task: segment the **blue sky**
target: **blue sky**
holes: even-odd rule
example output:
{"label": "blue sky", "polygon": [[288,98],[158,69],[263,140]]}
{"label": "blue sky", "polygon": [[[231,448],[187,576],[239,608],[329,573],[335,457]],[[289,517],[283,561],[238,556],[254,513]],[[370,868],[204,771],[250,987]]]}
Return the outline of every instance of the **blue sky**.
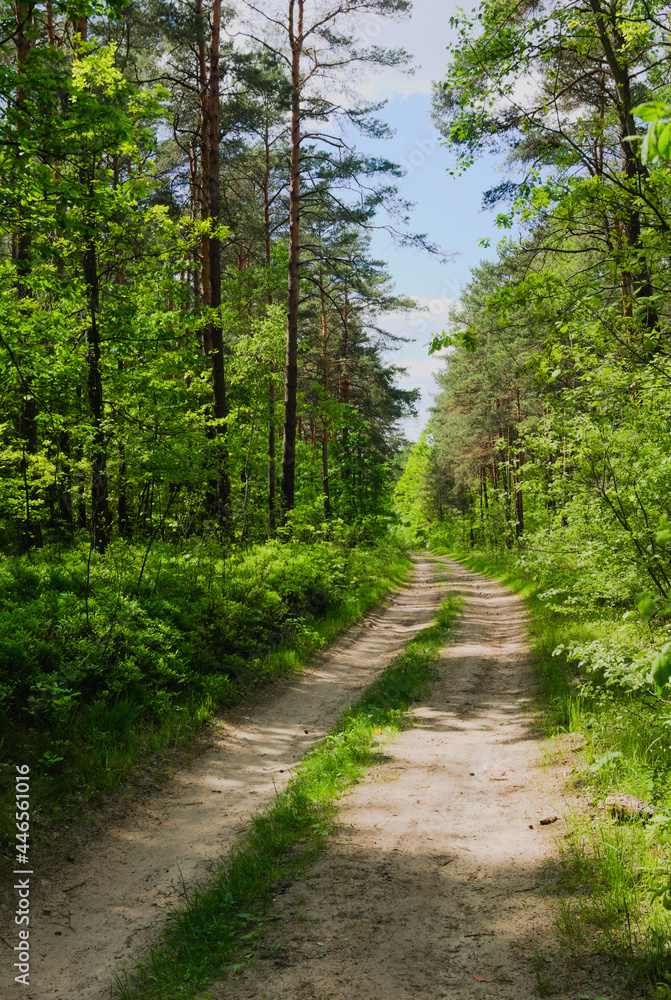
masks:
{"label": "blue sky", "polygon": [[[446,326],[450,306],[458,300],[461,287],[468,281],[471,268],[484,258],[495,258],[495,247],[503,234],[494,227],[493,214],[481,211],[482,193],[504,179],[492,158],[480,160],[463,177],[453,178],[447,172],[454,167],[454,155],[442,145],[430,119],[432,83],[442,77],[449,59],[445,48],[456,36],[448,21],[458,8],[457,0],[414,0],[411,18],[401,23],[357,12],[352,19],[352,30],[363,44],[406,49],[414,58],[415,71],[411,76],[392,68],[352,76],[350,69],[340,79],[336,74],[330,84],[339,95],[356,95],[372,102],[388,101],[380,115],[396,130],[393,138],[385,142],[365,141],[353,133],[347,136],[359,149],[401,163],[407,174],[398,184],[400,195],[415,204],[409,228],[414,233],[426,233],[429,240],[453,256],[446,264],[424,252],[397,248],[384,230],[374,234],[373,256],[386,261],[398,294],[415,298],[424,309],[385,317],[383,324],[391,333],[410,338],[410,342],[388,356],[391,362],[407,367],[407,375],[401,381],[402,387],[419,387],[422,393],[419,417],[403,422],[408,439],[416,440],[427,421],[435,387],[433,375],[441,366],[440,358],[428,356],[427,342]],[[280,20],[287,14],[285,0],[263,0],[263,16],[247,9],[244,26],[255,25],[259,33],[273,32],[266,18],[276,13]],[[477,246],[481,238],[491,239],[492,249],[484,250]],[[460,0],[467,9],[477,0]],[[314,1],[309,10],[319,6],[319,0]]]}
{"label": "blue sky", "polygon": [[[479,238],[490,237],[493,249],[503,235],[494,225],[494,214],[481,211],[482,192],[504,179],[495,162],[488,158],[477,163],[465,175],[455,178],[447,174],[454,165],[454,155],[441,144],[430,118],[432,80],[440,79],[448,60],[446,46],[453,36],[448,19],[458,6],[453,0],[439,4],[432,0],[415,0],[410,23],[376,22],[369,39],[382,46],[403,46],[414,55],[417,71],[410,77],[390,68],[355,82],[358,90],[368,98],[389,101],[381,115],[396,130],[393,139],[375,144],[374,151],[402,164],[407,174],[399,183],[399,194],[416,204],[411,219],[411,230],[427,234],[430,240],[455,257],[448,264],[419,251],[397,248],[384,230],[374,234],[373,255],[386,261],[398,293],[417,298],[428,310],[387,317],[384,325],[393,333],[413,339],[388,358],[407,367],[409,373],[400,383],[405,387],[419,386],[423,394],[419,417],[403,424],[408,439],[416,440],[426,422],[434,388],[433,373],[441,366],[437,357],[429,357],[426,345],[432,334],[444,328],[450,303],[458,299],[461,286],[468,281],[470,269],[484,258],[494,258],[496,249],[484,250],[477,246]],[[357,142],[360,147],[374,150],[370,145]]]}

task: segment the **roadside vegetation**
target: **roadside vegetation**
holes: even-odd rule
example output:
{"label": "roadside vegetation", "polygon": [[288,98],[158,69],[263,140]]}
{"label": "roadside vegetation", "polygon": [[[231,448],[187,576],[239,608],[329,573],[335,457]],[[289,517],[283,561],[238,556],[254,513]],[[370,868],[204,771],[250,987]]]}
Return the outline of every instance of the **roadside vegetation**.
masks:
{"label": "roadside vegetation", "polygon": [[[663,1000],[671,983],[671,780],[668,763],[671,752],[671,703],[660,699],[650,681],[650,668],[659,647],[669,639],[665,624],[643,623],[637,614],[624,621],[621,608],[585,609],[547,597],[543,589],[548,581],[533,575],[516,554],[451,547],[439,531],[432,540],[430,551],[457,559],[473,570],[491,575],[519,593],[527,604],[538,688],[537,709],[550,742],[550,756],[576,760],[568,790],[577,795],[579,807],[565,814],[566,835],[561,846],[561,874],[548,888],[560,898],[558,928],[563,949],[580,965],[600,956],[610,960],[615,983],[627,996],[630,988]],[[612,794],[627,794],[655,807],[653,818],[617,817],[603,803]]]}
{"label": "roadside vegetation", "polygon": [[0,853],[10,859],[16,834],[9,794],[12,767],[29,765],[33,839],[117,788],[144,761],[189,738],[216,712],[276,674],[293,669],[401,581],[409,561],[393,538],[391,493],[405,443],[398,421],[414,412],[418,391],[403,389],[385,352],[398,340],[383,329],[382,314],[415,305],[395,293],[386,266],[370,252],[371,230],[386,227],[401,241],[436,250],[408,230],[393,181],[401,169],[383,157],[358,152],[354,136],[383,139],[389,132],[373,108],[342,89],[342,103],[333,103],[333,73],[347,76],[367,65],[405,67],[408,53],[366,43],[366,18],[404,19],[406,0],[324,4],[317,16],[305,0],[292,0],[270,18],[255,4],[121,2],[20,2],[5,7],[0,80],[0,680]]}
{"label": "roadside vegetation", "polygon": [[[87,574],[85,559],[75,549],[56,559],[43,552],[28,564],[19,559],[2,563],[1,621],[3,741],[0,749],[2,761],[28,763],[32,772],[33,836],[39,838],[55,824],[114,791],[143,761],[187,740],[219,711],[274,677],[298,669],[302,663],[403,581],[410,563],[405,551],[388,536],[370,544],[347,545],[349,534],[342,525],[342,538],[283,545],[275,540],[224,559],[219,548],[194,540],[181,550],[160,544],[145,563],[143,549],[111,546],[104,561]],[[2,836],[9,857],[13,831],[13,773],[7,766],[0,771],[2,795]],[[144,562],[143,582],[138,586],[138,575]]]}
{"label": "roadside vegetation", "polygon": [[[465,171],[486,148],[499,155],[506,174],[484,197],[504,234],[493,259],[475,268],[446,329],[431,347],[449,349],[437,378],[439,390],[428,429],[413,450],[397,489],[397,506],[410,537],[504,580],[527,598],[532,617],[541,709],[549,733],[574,733],[586,765],[573,776],[583,809],[569,819],[563,861],[561,931],[567,954],[609,956],[619,985],[656,998],[671,994],[671,842],[671,463],[670,348],[671,90],[668,3],[517,4],[503,0],[485,0],[474,14],[460,10],[452,20],[457,34],[434,104],[435,121]],[[634,795],[655,808],[654,817],[618,818],[600,804],[615,793]]]}
{"label": "roadside vegetation", "polygon": [[154,947],[148,960],[119,980],[112,994],[119,1000],[187,1000],[196,996],[227,967],[228,974],[236,974],[251,957],[264,930],[279,883],[294,880],[306,869],[335,825],[337,801],[374,760],[380,742],[411,724],[406,710],[423,696],[437,675],[438,655],[463,602],[458,595],[452,595],[444,602],[432,625],[421,631],[355,705],[348,709],[325,739],[299,764],[285,790],[278,794],[274,805],[254,819],[249,833],[233,847],[230,856],[221,860],[214,876],[184,897],[184,906],[172,915],[162,941]]}

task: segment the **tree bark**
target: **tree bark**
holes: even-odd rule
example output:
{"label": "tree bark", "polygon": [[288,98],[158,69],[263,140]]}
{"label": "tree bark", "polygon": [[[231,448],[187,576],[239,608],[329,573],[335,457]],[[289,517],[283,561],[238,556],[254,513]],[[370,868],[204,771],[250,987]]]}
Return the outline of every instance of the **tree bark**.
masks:
{"label": "tree bark", "polygon": [[[83,275],[86,288],[88,319],[86,334],[87,340],[87,394],[93,425],[93,453],[91,467],[91,495],[90,534],[91,546],[102,553],[106,550],[109,539],[109,507],[106,441],[104,429],[104,405],[102,384],[100,342],[98,315],[100,306],[99,299],[99,279],[93,220],[90,218],[91,208],[89,210],[84,240],[83,265]],[[91,205],[95,196],[90,175],[88,197]],[[94,168],[90,166],[91,175]]]}
{"label": "tree bark", "polygon": [[217,444],[216,490],[216,505],[217,519],[225,537],[230,537],[232,532],[231,513],[231,489],[228,469],[227,410],[223,334],[220,317],[221,295],[221,242],[216,230],[220,221],[220,176],[219,129],[221,0],[212,0],[211,20],[208,135],[209,149],[208,206],[213,229],[209,235],[210,303],[214,317],[209,326],[209,339],[211,343],[213,403]]}
{"label": "tree bark", "polygon": [[219,121],[221,0],[212,0],[210,16],[209,63],[206,49],[202,0],[196,0],[195,9],[197,23],[200,153],[200,192],[201,220],[210,222],[211,229],[201,236],[201,256],[200,293],[203,308],[211,310],[211,316],[202,331],[202,351],[211,363],[212,409],[213,423],[206,433],[214,446],[214,470],[207,483],[206,504],[224,538],[232,537],[231,490],[228,468],[227,419],[227,403],[223,335],[220,317],[221,295],[221,242],[217,232],[220,219],[220,182]]}
{"label": "tree bark", "polygon": [[[323,275],[320,269],[319,278],[321,316],[322,348],[323,384],[325,403],[329,397],[328,358],[328,336],[323,279]],[[323,501],[325,520],[329,519],[331,515],[331,509],[329,485],[328,452],[328,421],[325,415],[322,420],[322,452],[321,456]]]}
{"label": "tree bark", "polygon": [[[515,503],[516,525],[516,537],[519,538],[523,535],[524,529],[524,516],[523,495],[521,485],[521,473],[525,458],[525,454],[523,449],[519,448],[517,453],[515,483]],[[520,395],[519,386],[516,386],[516,418],[517,422],[516,433],[517,440],[520,440],[520,429],[521,418]]]}
{"label": "tree bark", "polygon": [[[616,5],[607,5],[605,12],[598,0],[588,0],[607,63],[616,89],[622,171],[628,180],[633,182],[642,179],[647,173],[640,159],[635,140],[628,138],[637,134],[632,108],[634,104],[631,97],[631,80],[628,63],[619,56],[627,44],[620,32],[617,20]],[[648,265],[641,247],[641,224],[640,213],[633,208],[625,212],[624,221],[626,240],[623,258],[639,253],[640,265],[634,270],[620,265],[620,280],[624,304],[625,316],[630,315],[630,297],[648,299],[645,309],[645,326],[649,329],[654,329],[658,322],[657,310],[649,301],[653,291]],[[611,35],[606,18],[610,21]]]}
{"label": "tree bark", "polygon": [[[268,536],[272,538],[275,534],[277,521],[276,514],[276,458],[275,435],[275,388],[272,378],[275,372],[274,362],[271,369],[271,377],[268,395],[268,438],[267,461]],[[270,139],[268,127],[266,126],[264,137],[265,166],[263,181],[264,220],[264,249],[267,274],[267,298],[268,306],[272,305],[273,299],[270,270],[271,260],[270,190]]]}
{"label": "tree bark", "polygon": [[282,463],[282,514],[283,522],[295,504],[295,468],[297,389],[297,359],[300,249],[300,181],[301,149],[300,66],[303,44],[303,18],[304,0],[289,0],[289,36],[291,51],[291,77],[292,81],[289,210],[289,248],[285,377],[284,428]]}
{"label": "tree bark", "polygon": [[[346,405],[349,401],[349,384],[347,368],[348,338],[348,297],[347,288],[345,288],[345,297],[342,315],[343,332],[341,346],[340,398]],[[347,480],[350,474],[350,470],[348,465],[349,453],[349,434],[348,427],[344,426],[342,432],[343,464],[341,476],[342,480]]]}
{"label": "tree bark", "polygon": [[[104,428],[104,412],[98,315],[100,306],[99,295],[99,279],[95,231],[94,188],[95,164],[92,162],[80,170],[80,182],[88,187],[86,194],[88,204],[84,208],[85,227],[83,243],[82,270],[86,291],[88,320],[86,332],[87,344],[87,395],[93,428],[93,452],[91,462],[91,494],[89,528],[91,548],[103,553],[108,545],[110,523],[107,466],[106,443]],[[87,41],[88,29],[86,16],[82,16],[72,23],[82,43]],[[81,502],[80,515],[84,508]],[[81,53],[77,53],[77,58],[81,58]]]}
{"label": "tree bark", "polygon": [[[22,446],[21,473],[24,482],[25,500],[25,514],[19,528],[20,539],[19,544],[20,551],[24,553],[43,544],[41,526],[33,515],[33,504],[36,499],[35,490],[29,485],[29,472],[31,464],[31,457],[37,454],[38,435],[37,420],[37,404],[34,393],[32,375],[23,373],[21,377],[19,405],[19,434]],[[17,278],[16,289],[19,310],[22,311],[21,302],[33,296],[27,280],[31,272],[31,235],[27,209],[19,203],[16,238],[13,242]],[[31,49],[29,33],[32,23],[32,7],[20,1],[16,3],[15,14],[17,27],[14,39],[16,48],[17,68],[21,76],[26,72]],[[16,105],[19,112],[24,109],[28,96],[26,80],[20,79],[16,94]]]}
{"label": "tree bark", "polygon": [[[210,109],[204,23],[204,17],[202,9],[202,0],[196,0],[195,8],[197,28],[198,67],[200,154],[200,189],[199,196],[201,221],[205,222],[210,217],[209,204],[209,179],[210,173],[209,164],[210,152],[209,129],[209,113]],[[210,241],[207,233],[203,233],[201,237],[200,264],[199,286],[198,290],[203,308],[211,305],[210,285]],[[202,330],[203,353],[209,356],[212,348],[209,325]]]}

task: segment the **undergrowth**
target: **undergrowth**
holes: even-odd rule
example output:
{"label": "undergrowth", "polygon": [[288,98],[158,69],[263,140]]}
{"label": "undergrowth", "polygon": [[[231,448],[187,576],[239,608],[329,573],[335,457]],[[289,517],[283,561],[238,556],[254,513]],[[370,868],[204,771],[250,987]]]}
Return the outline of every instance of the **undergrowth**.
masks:
{"label": "undergrowth", "polygon": [[371,762],[380,736],[389,736],[408,726],[407,708],[425,693],[437,673],[438,654],[462,602],[458,595],[451,595],[444,603],[433,624],[421,632],[393,662],[356,705],[347,711],[324,741],[303,759],[284,791],[278,794],[273,806],[253,820],[250,832],[239,842],[206,883],[184,894],[184,907],[172,916],[162,941],[154,947],[145,963],[118,979],[112,994],[119,1000],[190,1000],[227,967],[234,972],[241,968],[262,935],[278,882],[295,879],[310,864],[334,827],[337,798],[356,781]]}
{"label": "undergrowth", "polygon": [[[557,750],[563,754],[562,743],[570,732],[585,761],[574,769],[573,784],[582,808],[566,816],[566,836],[562,846],[558,929],[565,948],[578,962],[599,954],[610,959],[614,980],[625,993],[657,998],[671,997],[671,915],[666,907],[671,907],[671,758],[671,705],[658,699],[649,671],[656,651],[669,639],[667,621],[645,622],[624,605],[570,601],[570,588],[560,594],[548,592],[547,581],[534,579],[514,553],[486,553],[451,549],[436,543],[430,551],[456,558],[470,569],[493,576],[525,598],[530,614],[530,628],[538,685],[538,708],[548,736],[557,738]],[[602,804],[613,793],[629,793],[656,807],[654,820],[617,821]]]}
{"label": "undergrowth", "polygon": [[118,543],[89,567],[83,550],[33,552],[29,560],[0,560],[0,800],[0,852],[9,858],[13,841],[13,764],[30,765],[33,839],[49,836],[48,829],[118,788],[121,781],[150,759],[186,742],[220,708],[235,702],[271,677],[291,672],[403,580],[411,563],[403,549],[388,538],[367,547],[353,547],[325,539],[312,544],[270,542],[226,558],[214,543],[194,542],[184,549],[157,543],[148,559],[142,547]]}

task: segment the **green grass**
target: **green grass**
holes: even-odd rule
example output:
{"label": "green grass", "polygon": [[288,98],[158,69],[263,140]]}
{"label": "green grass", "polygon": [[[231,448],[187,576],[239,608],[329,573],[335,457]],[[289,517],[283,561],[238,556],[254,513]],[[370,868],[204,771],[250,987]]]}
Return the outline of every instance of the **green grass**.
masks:
{"label": "green grass", "polygon": [[[671,983],[671,916],[655,894],[671,880],[671,819],[671,753],[671,707],[655,700],[643,687],[633,691],[626,666],[637,653],[668,641],[668,622],[650,626],[631,618],[624,620],[622,607],[581,608],[539,596],[540,585],[516,564],[515,554],[479,553],[437,547],[431,551],[453,557],[472,570],[494,577],[524,597],[530,616],[530,634],[538,684],[538,709],[551,745],[562,758],[565,754],[567,733],[583,748],[571,784],[584,806],[567,817],[559,880],[552,890],[558,893],[560,909],[558,928],[565,950],[580,964],[603,955],[610,961],[616,988],[627,996],[666,997]],[[598,804],[613,792],[629,793],[655,805],[660,815],[660,825],[617,821]],[[608,658],[616,652],[625,663],[621,676],[610,668]],[[582,654],[573,658],[564,651],[571,645],[581,646]]]}
{"label": "green grass", "polygon": [[461,605],[461,599],[453,594],[443,605],[434,623],[410,643],[356,705],[347,711],[324,741],[303,759],[285,790],[278,795],[273,806],[253,820],[250,832],[235,847],[210,880],[184,896],[184,907],[172,916],[161,942],[155,946],[146,962],[117,981],[113,994],[119,1000],[187,1000],[197,995],[228,966],[241,967],[261,937],[278,883],[298,876],[315,857],[334,827],[337,800],[360,776],[372,760],[379,735],[389,736],[410,724],[406,713],[411,704],[424,694],[437,674],[438,653]]}
{"label": "green grass", "polygon": [[[0,851],[8,862],[13,841],[12,765],[30,765],[34,842],[52,836],[58,823],[75,819],[82,809],[114,791],[144,765],[169,767],[169,749],[187,744],[218,710],[239,700],[273,678],[295,670],[404,580],[411,564],[406,551],[384,539],[373,547],[351,550],[331,544],[266,544],[225,562],[212,546],[192,546],[192,553],[158,547],[147,564],[139,592],[135,586],[143,552],[120,550],[96,564],[89,596],[90,627],[86,625],[83,596],[84,567],[76,551],[58,560],[45,551],[31,565],[18,561],[0,562],[0,695],[6,699],[0,754],[0,774]],[[13,659],[16,636],[26,639],[20,665]]]}

